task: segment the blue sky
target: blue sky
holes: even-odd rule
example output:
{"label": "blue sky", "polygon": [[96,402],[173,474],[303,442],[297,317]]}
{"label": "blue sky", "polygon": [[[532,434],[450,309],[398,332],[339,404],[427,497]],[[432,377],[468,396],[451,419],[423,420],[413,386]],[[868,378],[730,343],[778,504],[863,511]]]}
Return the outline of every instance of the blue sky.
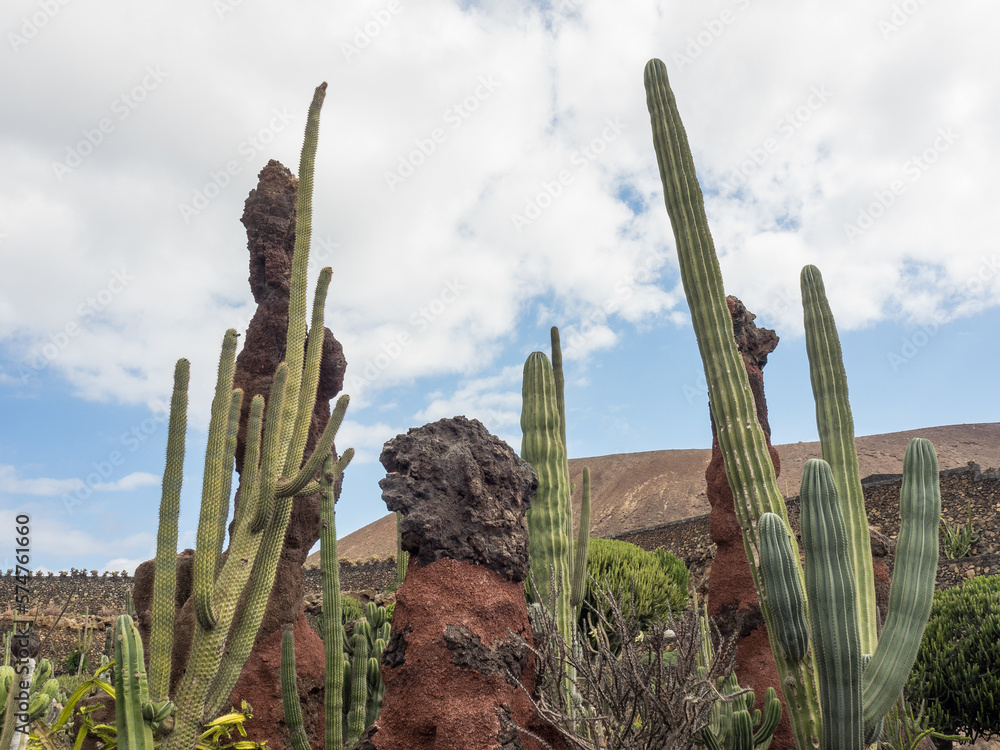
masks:
{"label": "blue sky", "polygon": [[774,440],[781,443],[816,439],[804,349],[797,275],[806,262],[820,266],[841,332],[858,435],[1000,419],[996,390],[1000,262],[995,229],[1000,88],[990,32],[1000,15],[994,5],[849,1],[835,6],[744,0],[608,3],[562,0],[553,3],[378,0],[338,4],[241,0],[135,6],[107,1],[7,0],[0,15],[0,531],[12,536],[15,514],[31,514],[32,568],[130,569],[153,554],[173,362],[189,357],[193,376],[180,544],[193,547],[213,373],[225,328],[244,330],[253,310],[241,206],[268,158],[296,169],[308,102],[317,83],[328,81],[315,178],[312,280],[324,264],[334,268],[326,321],[345,348],[350,409],[337,446],[357,448],[338,508],[338,533],[346,534],[383,515],[378,456],[385,439],[430,421],[464,413],[519,448],[520,375],[528,352],[548,349],[549,326],[561,326],[566,357],[569,449],[572,457],[710,445],[706,396],[652,149],[641,71],[650,56],[665,60],[694,153],[727,288],[782,337],[765,371]]}

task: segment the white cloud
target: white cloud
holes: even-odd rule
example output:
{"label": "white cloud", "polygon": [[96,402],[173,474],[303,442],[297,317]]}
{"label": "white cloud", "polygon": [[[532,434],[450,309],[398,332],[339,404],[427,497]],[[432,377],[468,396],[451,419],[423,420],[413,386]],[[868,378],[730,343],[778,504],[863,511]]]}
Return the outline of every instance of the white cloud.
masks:
{"label": "white cloud", "polygon": [[144,486],[157,485],[161,482],[161,477],[147,472],[133,472],[117,480],[110,482],[95,481],[101,476],[96,473],[92,475],[96,480],[92,482],[89,476],[86,480],[78,478],[61,479],[45,478],[34,478],[28,479],[19,477],[17,469],[9,465],[0,465],[0,492],[41,496],[58,496],[75,492],[85,487],[95,491],[130,491]]}
{"label": "white cloud", "polygon": [[77,489],[84,484],[80,479],[74,478],[67,479],[35,478],[28,479],[19,477],[15,467],[8,465],[0,465],[0,492],[15,494],[23,494],[39,496],[57,496]]}
{"label": "white cloud", "polygon": [[[221,333],[230,325],[243,326],[254,308],[247,287],[241,204],[265,159],[274,156],[295,168],[309,90],[323,77],[330,81],[316,174],[316,251],[336,269],[329,305],[331,324],[349,352],[348,382],[360,408],[382,390],[426,375],[482,372],[530,299],[544,297],[565,330],[592,327],[585,350],[614,347],[621,325],[667,324],[682,303],[670,280],[675,263],[652,152],[640,76],[645,59],[655,54],[666,60],[708,197],[707,206],[730,290],[763,309],[791,295],[804,261],[821,265],[842,327],[858,328],[893,315],[963,314],[996,303],[998,273],[965,296],[951,297],[990,253],[982,244],[996,191],[987,126],[997,113],[996,87],[977,52],[991,42],[981,20],[957,32],[929,5],[883,40],[882,11],[859,2],[831,11],[737,1],[676,7],[666,16],[650,1],[623,8],[580,2],[557,16],[525,4],[462,9],[443,0],[402,11],[348,61],[341,47],[382,7],[286,9],[281,18],[246,5],[219,19],[201,9],[128,28],[67,9],[14,57],[15,70],[38,59],[75,61],[50,67],[65,95],[33,98],[26,75],[7,78],[4,99],[22,103],[0,148],[15,187],[0,191],[6,279],[0,283],[0,334],[24,361],[44,364],[67,376],[82,398],[140,403],[169,395],[171,366],[180,355],[192,359],[191,422],[204,428]],[[896,179],[907,188],[852,245],[843,231]],[[51,169],[106,117],[113,127],[80,165],[58,182]],[[264,61],[248,54],[247,40],[265,32],[296,52]],[[960,134],[925,170],[910,163],[938,140],[942,127]],[[177,207],[199,192],[218,196],[185,223]],[[947,53],[948,65],[927,59],[928,34]],[[144,100],[122,110],[122,96],[141,89]],[[934,284],[904,268],[935,267]],[[792,308],[777,319],[796,328],[800,317]],[[864,66],[842,60],[848,42]],[[920,72],[920,92],[902,83]],[[325,35],[324,44],[304,43],[313,33]],[[725,188],[736,174],[741,192]]]}

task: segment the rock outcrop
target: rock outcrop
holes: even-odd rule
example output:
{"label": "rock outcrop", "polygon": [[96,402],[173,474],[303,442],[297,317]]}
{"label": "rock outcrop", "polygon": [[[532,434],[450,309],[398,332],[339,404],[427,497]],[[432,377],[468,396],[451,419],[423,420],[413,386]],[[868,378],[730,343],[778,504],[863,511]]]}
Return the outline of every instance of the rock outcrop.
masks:
{"label": "rock outcrop", "polygon": [[[260,173],[258,185],[247,198],[242,222],[246,227],[250,257],[250,286],[257,306],[236,364],[234,387],[243,388],[244,394],[236,455],[236,470],[242,474],[249,409],[254,395],[261,394],[267,399],[276,368],[285,359],[290,279],[295,240],[297,179],[281,164],[271,159]],[[300,693],[306,695],[322,694],[324,659],[321,641],[309,628],[303,629],[303,565],[310,549],[319,539],[319,495],[295,498],[273,587],[251,657],[231,695],[230,704],[238,708],[242,699],[250,700],[255,717],[245,725],[250,739],[267,741],[271,750],[291,748],[283,721],[280,686],[280,644],[282,627],[296,623],[296,651]],[[330,400],[342,390],[346,361],[341,346],[329,329],[323,329],[324,342],[316,400],[305,452],[307,458],[330,418]],[[190,596],[192,551],[186,550],[179,558],[171,689],[173,693],[185,668],[193,634],[194,618]],[[146,561],[137,568],[134,594],[140,630],[147,643],[155,561]],[[306,712],[306,732],[322,747],[322,724],[320,712]],[[241,618],[242,601],[234,618]],[[234,502],[240,504],[239,489]]]}
{"label": "rock outcrop", "polygon": [[527,527],[525,515],[538,481],[531,467],[477,421],[456,417],[414,429],[387,442],[381,460],[389,475],[379,483],[389,510],[402,510],[403,548],[410,552],[410,566],[403,586],[398,590],[390,640],[381,660],[386,691],[381,715],[358,747],[376,750],[409,750],[422,747],[444,750],[541,750],[542,745],[522,729],[544,738],[554,748],[564,748],[554,729],[542,722],[529,699],[535,683],[534,659],[524,644],[532,639],[523,586],[527,570]]}

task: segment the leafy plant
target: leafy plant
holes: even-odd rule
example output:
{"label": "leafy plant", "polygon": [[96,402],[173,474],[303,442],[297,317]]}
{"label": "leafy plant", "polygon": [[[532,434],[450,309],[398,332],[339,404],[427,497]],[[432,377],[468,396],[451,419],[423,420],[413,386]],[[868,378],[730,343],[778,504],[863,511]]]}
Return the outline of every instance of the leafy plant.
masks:
{"label": "leafy plant", "polygon": [[[684,563],[666,550],[649,552],[636,545],[618,540],[591,538],[587,562],[588,581],[579,623],[586,633],[595,620],[594,612],[600,604],[599,590],[603,587],[615,594],[626,615],[634,615],[643,629],[654,620],[664,620],[672,613],[680,614],[688,605],[688,572]],[[605,609],[605,618],[611,618],[611,612]],[[636,609],[630,609],[633,603]]]}
{"label": "leafy plant", "polygon": [[961,586],[936,592],[930,616],[906,691],[908,699],[913,702],[926,702],[926,715],[930,724],[950,733],[967,732],[974,742],[978,737],[1000,733],[1000,576],[981,576],[966,581]]}
{"label": "leafy plant", "polygon": [[942,519],[940,527],[941,543],[940,543],[942,554],[949,559],[961,558],[969,555],[973,544],[979,540],[979,535],[975,530],[972,518],[971,501],[968,503],[968,518],[966,524],[961,526],[957,525],[953,526],[946,519]]}

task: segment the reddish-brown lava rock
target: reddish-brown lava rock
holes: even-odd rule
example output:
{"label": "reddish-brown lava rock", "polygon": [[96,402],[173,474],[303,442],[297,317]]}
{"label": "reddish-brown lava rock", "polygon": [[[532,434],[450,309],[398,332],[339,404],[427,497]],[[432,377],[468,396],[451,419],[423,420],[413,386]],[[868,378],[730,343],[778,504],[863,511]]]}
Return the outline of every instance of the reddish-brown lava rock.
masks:
{"label": "reddish-brown lava rock", "polygon": [[[250,287],[258,307],[248,327],[243,348],[237,358],[234,386],[244,390],[236,456],[236,469],[242,473],[249,410],[253,396],[260,394],[267,400],[277,365],[285,359],[291,270],[295,241],[297,178],[279,162],[272,160],[260,171],[258,184],[246,200],[242,222],[246,228],[250,258]],[[272,591],[258,636],[258,642],[294,621],[303,607],[304,589],[302,568],[310,550],[319,539],[319,495],[295,498]],[[305,452],[306,458],[310,455],[330,416],[330,401],[342,390],[346,365],[342,348],[329,329],[323,329],[324,341],[316,399]],[[339,498],[339,482],[334,493]],[[234,504],[240,504],[238,493]],[[306,282],[313,286],[315,278]]]}
{"label": "reddish-brown lava rock", "polygon": [[[269,750],[292,750],[282,704],[280,678],[282,630],[271,633],[256,644],[231,695],[226,708],[233,707],[239,709],[243,699],[252,707],[253,718],[245,723],[248,739],[261,742],[266,740]],[[308,623],[304,614],[300,613],[293,626],[298,690],[305,731],[313,750],[323,750],[324,718],[323,714],[325,677],[323,642]]]}
{"label": "reddish-brown lava rock", "polygon": [[[740,686],[753,688],[758,701],[762,701],[768,687],[774,687],[784,703],[777,671],[743,543],[743,538],[736,515],[733,495],[726,476],[723,458],[713,422],[712,458],[706,472],[707,494],[711,507],[709,519],[710,536],[717,548],[708,582],[709,614],[714,617],[723,632],[740,634],[735,663]],[[736,297],[728,296],[727,300],[738,348],[742,356],[755,402],[758,421],[763,429],[776,476],[780,471],[780,460],[776,449],[771,446],[762,371],[768,356],[778,344],[778,338],[774,331],[756,328],[755,317]],[[795,747],[787,710],[783,706],[782,717],[772,741],[772,747],[779,750]]]}
{"label": "reddish-brown lava rock", "polygon": [[[739,633],[736,661],[736,670],[741,686],[753,688],[759,702],[769,687],[774,687],[783,705],[782,716],[772,742],[774,750],[794,750],[794,740],[776,666],[746,555],[741,531],[735,512],[734,498],[726,476],[722,454],[713,423],[712,457],[706,473],[707,494],[711,507],[709,519],[710,537],[717,547],[709,578],[708,589],[709,612],[724,633]],[[728,296],[727,301],[733,321],[735,338],[744,363],[755,402],[758,421],[763,428],[776,477],[780,474],[780,460],[777,450],[772,445],[762,373],[768,355],[777,345],[778,337],[772,330],[756,328],[754,317],[736,297]],[[884,621],[888,599],[889,571],[885,561],[890,541],[875,531],[872,535],[872,546],[877,606],[880,621]],[[793,528],[798,528],[798,509],[790,508],[789,519]]]}
{"label": "reddish-brown lava rock", "polygon": [[411,564],[404,585],[398,591],[392,626],[393,636],[383,656],[382,673],[386,691],[381,715],[366,743],[378,750],[488,750],[507,749],[542,750],[542,744],[511,727],[526,728],[544,738],[554,748],[565,747],[552,728],[540,720],[525,691],[532,692],[535,680],[534,659],[520,641],[532,638],[522,584],[507,579],[485,567],[465,561],[442,559],[427,565]]}

